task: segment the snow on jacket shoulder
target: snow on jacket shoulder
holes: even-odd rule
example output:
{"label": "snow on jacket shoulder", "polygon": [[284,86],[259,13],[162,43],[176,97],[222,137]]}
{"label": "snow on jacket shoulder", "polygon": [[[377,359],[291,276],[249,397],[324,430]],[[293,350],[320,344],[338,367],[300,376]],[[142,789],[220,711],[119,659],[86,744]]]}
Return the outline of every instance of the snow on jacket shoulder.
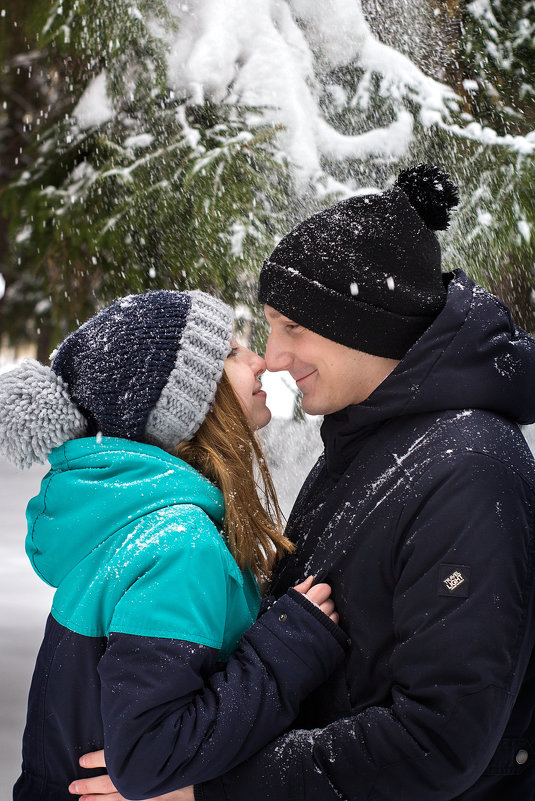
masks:
{"label": "snow on jacket shoulder", "polygon": [[112,438],[87,438],[67,443],[51,455],[51,472],[44,478],[40,494],[28,506],[27,552],[38,574],[57,589],[31,687],[23,751],[23,772],[15,788],[15,801],[68,799],[67,785],[82,773],[76,762],[82,753],[105,746],[108,769],[120,792],[131,799],[147,798],[216,775],[232,767],[286,727],[296,715],[302,698],[327,677],[343,656],[345,638],[340,629],[297,593],[289,593],[272,607],[231,652],[255,619],[261,598],[251,572],[239,570],[220,532],[224,511],[221,492],[188,465],[154,447]]}
{"label": "snow on jacket shoulder", "polygon": [[535,463],[517,424],[535,420],[535,341],[514,326],[504,305],[457,272],[450,282],[446,308],[396,369],[365,402],[326,417],[321,431],[326,450],[303,488],[288,522],[298,549],[280,564],[272,589],[279,596],[303,569],[330,580],[341,624],[353,642],[346,662],[304,703],[294,728],[222,778],[195,787],[198,801],[246,801],[254,790],[256,801],[526,801],[535,800]]}

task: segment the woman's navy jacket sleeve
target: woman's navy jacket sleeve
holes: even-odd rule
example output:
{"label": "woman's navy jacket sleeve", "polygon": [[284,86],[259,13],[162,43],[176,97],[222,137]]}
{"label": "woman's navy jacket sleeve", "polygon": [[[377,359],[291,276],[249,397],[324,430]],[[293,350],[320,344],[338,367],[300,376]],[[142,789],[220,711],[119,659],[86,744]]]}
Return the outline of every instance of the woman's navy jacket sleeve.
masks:
{"label": "woman's navy jacket sleeve", "polygon": [[[176,563],[185,549],[175,552],[163,548],[164,558],[150,559],[146,571],[135,570],[137,577],[116,605],[106,648],[98,667],[101,684],[101,702],[107,770],[121,795],[133,800],[153,797],[225,773],[281,732],[294,720],[304,697],[325,680],[343,658],[346,641],[345,635],[330,619],[293,589],[276,602],[244,635],[226,663],[222,661],[218,631],[232,624],[228,585],[228,561],[225,551],[214,549],[208,537],[198,539],[196,547],[185,552],[190,568]],[[154,585],[160,587],[160,595],[151,612]],[[155,536],[148,517],[143,523],[149,537]],[[166,621],[172,621],[177,637],[165,631]],[[161,523],[165,537],[169,533],[169,519]],[[147,559],[141,547],[132,558]],[[197,531],[202,528],[202,513],[198,512]],[[157,636],[148,633],[151,625]],[[138,531],[138,543],[144,538]]]}

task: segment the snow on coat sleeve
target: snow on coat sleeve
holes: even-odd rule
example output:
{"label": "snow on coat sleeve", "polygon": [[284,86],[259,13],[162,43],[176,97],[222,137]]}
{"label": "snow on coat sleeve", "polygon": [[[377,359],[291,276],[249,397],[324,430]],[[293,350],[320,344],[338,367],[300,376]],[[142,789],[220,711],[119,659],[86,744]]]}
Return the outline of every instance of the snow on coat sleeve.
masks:
{"label": "snow on coat sleeve", "polygon": [[[110,776],[121,794],[131,799],[149,798],[219,775],[252,754],[287,727],[296,716],[301,700],[328,677],[344,655],[345,635],[328,617],[294,591],[280,599],[247,631],[226,665],[217,661],[220,654],[217,641],[227,613],[225,585],[228,564],[203,545],[202,536],[193,550],[162,548],[161,532],[153,530],[145,540],[159,543],[156,558],[150,549],[138,548],[134,557],[150,565],[124,594],[116,609],[106,651],[99,664],[106,761]],[[173,626],[188,639],[162,635]],[[152,604],[152,586],[159,587],[160,601]],[[138,619],[131,609],[140,611],[139,630],[129,631]],[[148,635],[151,624],[157,628],[157,636]]]}
{"label": "snow on coat sleeve", "polygon": [[[383,707],[370,707],[321,729],[289,731],[223,778],[195,787],[196,801],[249,801],[253,792],[256,801],[364,801],[371,798],[407,801],[448,801],[469,788],[484,772],[504,732],[533,648],[534,610],[534,498],[521,477],[494,459],[477,453],[459,458],[454,454],[437,464],[414,486],[398,524],[392,557],[396,583],[393,599],[393,619],[397,643],[391,655],[391,704]],[[461,589],[456,571],[470,584]],[[445,579],[454,592],[443,589]]]}

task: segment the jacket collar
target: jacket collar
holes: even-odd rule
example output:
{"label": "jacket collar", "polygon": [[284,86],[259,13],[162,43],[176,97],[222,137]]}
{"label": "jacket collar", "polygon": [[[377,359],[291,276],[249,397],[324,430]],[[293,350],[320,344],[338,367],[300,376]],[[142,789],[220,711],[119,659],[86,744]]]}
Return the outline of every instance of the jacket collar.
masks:
{"label": "jacket collar", "polygon": [[512,322],[509,310],[501,301],[474,283],[460,269],[447,276],[448,294],[445,307],[397,366],[366,400],[325,417],[321,429],[325,450],[326,467],[332,473],[343,474],[370,435],[387,421],[417,414],[478,408],[494,412],[520,424],[535,422],[535,340]]}

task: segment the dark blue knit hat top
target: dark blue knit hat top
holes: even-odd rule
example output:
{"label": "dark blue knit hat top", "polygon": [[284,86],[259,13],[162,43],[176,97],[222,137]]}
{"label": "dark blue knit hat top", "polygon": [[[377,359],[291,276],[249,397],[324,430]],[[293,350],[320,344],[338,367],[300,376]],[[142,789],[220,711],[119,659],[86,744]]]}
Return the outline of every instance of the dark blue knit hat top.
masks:
{"label": "dark blue knit hat top", "polygon": [[72,399],[88,420],[88,434],[94,434],[99,430],[107,435],[138,440],[142,438],[149,413],[157,401],[174,365],[191,304],[191,297],[185,294],[160,291],[122,299],[102,311],[62,342],[51,368],[67,382]]}

